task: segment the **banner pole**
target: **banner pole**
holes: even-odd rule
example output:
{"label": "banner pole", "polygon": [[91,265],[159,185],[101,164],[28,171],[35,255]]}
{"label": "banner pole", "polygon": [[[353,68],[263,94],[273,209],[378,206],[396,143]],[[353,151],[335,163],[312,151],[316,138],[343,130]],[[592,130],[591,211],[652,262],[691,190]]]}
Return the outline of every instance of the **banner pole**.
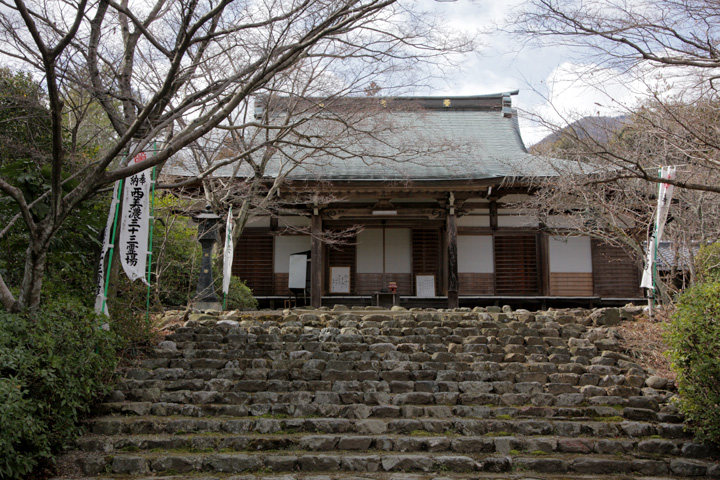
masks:
{"label": "banner pole", "polygon": [[[146,308],[146,323],[149,327],[150,320],[149,319],[151,284],[151,272],[153,248],[154,215],[154,207],[156,176],[156,166],[152,168],[151,182],[150,217],[149,215],[150,227],[149,232],[148,255],[147,285]],[[156,142],[153,146],[154,156],[156,153]]]}
{"label": "banner pole", "polygon": [[[658,260],[659,256],[659,249],[661,222],[664,224],[667,217],[667,212],[665,212],[657,222],[656,230],[655,257],[653,276],[654,291],[656,294],[659,290],[658,286],[659,284]],[[661,179],[670,178],[670,167],[662,167],[659,171],[659,176]],[[666,185],[662,181],[659,185],[659,195],[666,195],[665,189]],[[668,210],[670,203],[670,199],[668,198],[666,202]]]}
{"label": "banner pole", "polygon": [[102,307],[101,311],[104,312],[106,304],[111,274],[112,261],[114,253],[115,239],[117,228],[117,224],[123,189],[123,179],[119,180],[118,195],[118,202],[116,203],[110,245],[108,263],[105,282],[103,297]]}
{"label": "banner pole", "polygon": [[[650,318],[654,318],[654,313],[656,306],[655,300],[657,287],[657,263],[659,243],[659,211],[658,213],[658,218],[655,222],[654,246],[654,256],[652,268],[652,279],[653,285],[651,301],[652,303],[650,309]],[[658,196],[662,196],[662,183],[659,183],[658,190]],[[662,179],[662,168],[660,168],[658,172],[659,177]],[[658,204],[658,211],[660,210],[660,206]]]}
{"label": "banner pole", "polygon": [[222,283],[223,299],[223,303],[222,307],[223,311],[226,310],[226,303],[230,285],[232,271],[231,266],[234,248],[232,238],[233,226],[232,207],[230,207],[228,211],[226,222],[226,232],[223,255],[223,279]]}

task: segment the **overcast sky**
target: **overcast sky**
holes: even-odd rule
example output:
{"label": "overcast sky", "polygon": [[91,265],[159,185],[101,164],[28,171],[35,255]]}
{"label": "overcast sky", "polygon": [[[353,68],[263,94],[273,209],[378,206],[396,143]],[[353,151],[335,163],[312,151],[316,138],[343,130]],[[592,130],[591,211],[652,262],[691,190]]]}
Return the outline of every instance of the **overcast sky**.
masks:
{"label": "overcast sky", "polygon": [[[523,39],[499,32],[482,37],[482,45],[477,55],[466,57],[462,71],[448,72],[448,85],[438,83],[437,90],[426,94],[439,95],[474,95],[519,90],[519,95],[513,97],[513,105],[523,111],[538,114],[553,123],[563,123],[563,118],[577,118],[583,115],[613,115],[621,113],[622,109],[617,102],[631,103],[633,95],[628,88],[628,79],[616,78],[602,83],[616,101],[578,80],[577,72],[583,68],[581,56],[565,47],[551,46],[540,48],[523,45]],[[421,0],[427,3],[427,8],[441,12],[449,24],[465,30],[490,27],[495,22],[500,24],[519,6],[523,4],[523,0],[458,0],[454,2],[437,2],[430,0]],[[521,114],[521,131],[527,147],[534,144],[548,134],[549,130],[532,121],[530,114]]]}

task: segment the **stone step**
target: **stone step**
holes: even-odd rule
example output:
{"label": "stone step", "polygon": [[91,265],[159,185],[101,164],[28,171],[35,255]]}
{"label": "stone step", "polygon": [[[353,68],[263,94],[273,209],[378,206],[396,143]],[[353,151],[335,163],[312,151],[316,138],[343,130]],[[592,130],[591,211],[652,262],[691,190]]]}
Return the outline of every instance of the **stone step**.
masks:
{"label": "stone step", "polygon": [[409,434],[420,431],[435,434],[453,434],[466,436],[499,435],[545,436],[552,435],[571,437],[585,436],[610,438],[625,437],[635,438],[658,437],[669,439],[688,439],[682,424],[671,424],[624,421],[557,420],[501,419],[438,419],[430,418],[408,419],[398,419],[298,418],[216,417],[201,418],[191,417],[131,416],[127,417],[105,416],[91,419],[87,422],[91,433],[98,435],[179,434],[192,433],[216,433],[237,434],[260,433],[264,434],[305,433],[375,435],[390,434]]}
{"label": "stone step", "polygon": [[[615,350],[618,345],[616,341],[597,335],[596,331],[575,325],[558,326],[554,328],[543,327],[514,329],[500,325],[495,328],[465,328],[452,331],[448,329],[436,329],[432,330],[417,328],[402,331],[366,330],[353,329],[352,333],[343,333],[338,329],[312,329],[303,334],[276,334],[254,335],[242,330],[204,334],[176,331],[167,335],[166,339],[176,343],[173,351],[213,349],[225,350],[252,349],[259,352],[271,350],[279,344],[291,345],[300,350],[333,352],[352,351],[368,351],[378,353],[393,351],[412,353],[416,351],[448,351],[450,344],[456,352],[462,352],[465,347],[491,347],[512,345],[550,347],[584,347],[594,350]],[[470,352],[483,352],[482,348],[468,348]]]}
{"label": "stone step", "polygon": [[[146,383],[141,386],[124,386],[119,392],[122,396],[122,401],[143,401],[172,403],[203,404],[212,403],[246,405],[265,403],[294,403],[293,398],[305,400],[308,405],[345,405],[363,402],[369,405],[464,406],[491,405],[489,406],[579,407],[584,405],[626,408],[630,411],[643,410],[647,420],[656,420],[657,412],[661,411],[661,405],[653,398],[640,395],[641,391],[630,389],[614,389],[603,390],[596,388],[576,389],[566,384],[530,385],[524,383],[500,382],[492,388],[495,393],[475,392],[471,393],[415,391],[409,390],[414,387],[419,389],[420,385],[401,386],[395,385],[388,386],[369,383],[358,384],[344,381],[332,382],[311,382],[319,387],[313,392],[299,388],[308,385],[296,384],[296,390],[292,390],[290,383],[282,386],[266,381],[242,381],[226,382],[219,379],[195,386],[195,380],[182,380],[161,387]],[[411,391],[397,392],[404,389]],[[485,385],[491,387],[490,381]],[[182,388],[198,388],[191,390]]]}
{"label": "stone step", "polygon": [[252,393],[240,391],[190,390],[167,391],[151,388],[117,392],[107,399],[112,400],[100,406],[101,411],[120,411],[146,408],[147,404],[162,404],[171,409],[174,403],[203,408],[208,404],[244,406],[251,415],[262,415],[270,412],[295,416],[330,415],[349,406],[363,404],[368,407],[357,413],[364,416],[422,416],[445,417],[451,415],[463,417],[470,416],[483,416],[487,409],[504,410],[500,415],[524,415],[550,417],[561,416],[579,417],[622,416],[628,419],[676,423],[682,420],[672,405],[661,405],[647,397],[623,397],[615,395],[587,396],[582,393],[563,393],[556,395],[547,393],[521,394],[517,393],[495,394],[459,394],[455,392],[429,393],[425,392],[391,393],[380,391],[342,391],[338,393],[322,389],[306,396],[299,392],[262,392]]}
{"label": "stone step", "polygon": [[[183,378],[211,378],[220,370],[232,370],[239,379],[242,372],[249,371],[247,378],[265,378],[277,371],[277,379],[288,379],[290,375],[299,372],[339,372],[354,376],[360,375],[379,380],[394,380],[405,375],[407,381],[414,375],[423,376],[418,380],[433,380],[455,382],[486,380],[494,375],[518,376],[518,381],[539,381],[546,383],[559,376],[565,376],[564,383],[581,384],[597,384],[603,377],[619,375],[642,377],[645,373],[636,367],[623,363],[622,367],[600,364],[609,357],[591,357],[588,364],[577,363],[580,357],[567,357],[567,361],[548,361],[558,359],[561,355],[528,359],[530,361],[504,361],[505,354],[500,354],[500,361],[473,359],[469,361],[450,361],[445,357],[434,354],[420,360],[413,360],[414,356],[398,356],[392,359],[375,358],[370,355],[303,355],[304,351],[291,352],[293,358],[287,359],[277,355],[268,360],[255,356],[251,359],[241,359],[237,354],[215,355],[222,358],[149,358],[140,362],[140,368],[128,368],[123,373],[125,378],[139,380],[163,380]],[[193,350],[193,357],[199,352]],[[534,380],[521,380],[530,377]],[[635,386],[643,386],[642,382]]]}
{"label": "stone step", "polygon": [[541,374],[534,372],[512,372],[507,370],[457,372],[451,376],[448,370],[433,370],[427,369],[386,371],[298,370],[283,369],[264,371],[249,369],[226,368],[217,370],[180,369],[176,368],[157,372],[140,370],[131,372],[126,379],[119,382],[116,388],[122,392],[146,389],[156,389],[168,391],[188,390],[192,391],[207,390],[246,392],[290,392],[305,391],[310,392],[325,391],[341,393],[348,391],[364,392],[377,391],[392,393],[420,392],[425,393],[490,394],[504,394],[513,393],[534,395],[544,392],[553,395],[582,393],[585,397],[608,396],[629,398],[641,396],[650,397],[656,403],[666,403],[674,396],[674,392],[645,387],[645,378],[632,375],[609,375],[565,373]]}
{"label": "stone step", "polygon": [[403,406],[410,405],[437,410],[442,406],[456,409],[458,415],[465,416],[467,411],[464,407],[487,406],[542,408],[558,409],[590,407],[615,407],[618,415],[637,420],[677,421],[674,407],[666,404],[667,397],[661,394],[654,396],[639,389],[615,387],[606,388],[586,386],[578,388],[565,384],[550,384],[499,382],[485,382],[485,389],[491,392],[465,392],[431,391],[433,387],[422,382],[393,382],[389,383],[344,381],[329,382],[325,381],[297,382],[254,381],[215,379],[205,382],[198,379],[169,382],[161,386],[154,383],[133,381],[124,385],[107,398],[109,403],[125,402],[180,403],[196,405],[212,404],[241,405],[274,404],[283,406],[286,414],[300,408],[300,415],[313,415],[315,410],[328,405],[341,406],[362,403],[372,406],[378,405]]}
{"label": "stone step", "polygon": [[334,352],[353,351],[374,352],[397,351],[411,353],[415,351],[448,351],[450,344],[456,352],[466,351],[470,353],[488,351],[478,347],[501,347],[510,345],[537,346],[548,348],[580,344],[592,350],[602,346],[613,346],[617,344],[602,338],[579,343],[577,340],[588,337],[589,330],[573,326],[559,329],[526,329],[519,331],[503,328],[484,329],[478,328],[467,328],[462,330],[437,332],[420,329],[404,332],[379,331],[371,332],[361,330],[351,334],[336,333],[330,334],[318,329],[302,335],[252,335],[243,332],[217,333],[206,335],[191,333],[171,333],[165,339],[175,342],[176,351],[215,349],[226,351],[231,350],[252,349],[259,352],[271,350],[280,343],[293,346],[301,350]]}
{"label": "stone step", "polygon": [[127,454],[86,456],[79,461],[82,469],[86,475],[94,475],[103,472],[125,475],[138,475],[152,473],[159,475],[195,472],[247,473],[258,474],[266,473],[323,472],[372,473],[415,472],[456,473],[487,472],[498,473],[519,470],[525,475],[533,472],[563,474],[571,473],[601,475],[616,478],[620,475],[635,474],[639,475],[712,476],[720,474],[717,464],[700,460],[676,458],[668,459],[648,459],[625,456],[595,455],[591,458],[574,455],[487,455],[478,453],[461,455],[426,452],[422,454],[393,454],[369,452],[362,454],[324,454],[297,452],[243,453],[164,453],[145,454],[136,452]]}
{"label": "stone step", "polygon": [[[613,358],[615,352],[605,351],[586,355],[576,347],[527,348],[516,345],[503,347],[496,344],[493,352],[485,353],[422,351],[407,353],[394,350],[380,354],[371,351],[329,352],[313,352],[306,350],[293,350],[287,345],[280,345],[271,351],[261,352],[250,349],[219,350],[213,349],[156,352],[153,356],[138,362],[138,368],[127,368],[124,373],[128,378],[143,379],[157,378],[162,379],[178,375],[179,370],[197,370],[202,376],[223,369],[250,370],[254,373],[312,371],[358,372],[373,372],[378,376],[400,371],[409,372],[420,371],[445,372],[455,372],[455,378],[459,379],[485,372],[506,372],[513,375],[532,374],[549,376],[561,374],[583,376],[629,375],[641,377],[646,374],[637,363]],[[282,348],[290,350],[284,353]]]}
{"label": "stone step", "polygon": [[206,328],[181,327],[170,333],[167,339],[175,342],[182,347],[188,344],[195,344],[202,347],[213,344],[254,344],[260,349],[265,349],[279,342],[290,343],[311,343],[319,341],[324,344],[397,343],[436,344],[490,343],[487,338],[497,338],[501,345],[517,343],[517,337],[534,340],[545,339],[550,345],[558,339],[566,341],[571,338],[576,338],[597,330],[586,326],[572,323],[563,325],[555,322],[540,322],[524,323],[515,321],[503,322],[490,322],[479,320],[464,320],[461,326],[426,326],[413,320],[405,321],[403,327],[396,322],[379,325],[375,322],[353,322],[356,326],[344,327],[329,319],[328,326],[310,326],[292,322],[275,324],[262,327],[256,325],[245,327],[241,326],[228,328],[221,326]]}
{"label": "stone step", "polygon": [[438,436],[424,430],[416,430],[407,435],[328,435],[287,433],[262,435],[252,433],[240,435],[218,433],[211,435],[134,435],[109,437],[89,434],[79,440],[77,446],[82,451],[110,454],[165,450],[186,451],[190,453],[279,451],[331,452],[342,451],[411,452],[494,453],[506,455],[530,454],[534,456],[558,453],[652,456],[682,456],[687,458],[708,459],[718,458],[719,449],[705,445],[678,439],[673,440],[656,438],[617,438],[536,436],[509,436],[505,434],[485,436],[462,436],[447,434]]}
{"label": "stone step", "polygon": [[[260,395],[243,399],[234,395],[235,403],[203,403],[193,396],[209,395],[204,400],[218,400],[217,392],[190,392],[180,397],[172,398],[173,402],[116,402],[99,404],[95,412],[102,415],[152,415],[161,417],[179,415],[192,417],[231,416],[235,417],[306,418],[315,416],[358,419],[371,418],[389,419],[396,418],[413,419],[417,418],[452,419],[474,418],[511,420],[519,419],[570,420],[587,422],[591,421],[617,423],[624,420],[651,421],[666,424],[680,424],[683,417],[674,413],[655,412],[655,410],[630,407],[594,405],[585,407],[518,406],[474,405],[416,405],[391,405],[383,402],[392,399],[380,394],[368,394],[343,397],[348,403],[337,403],[336,394],[328,392],[326,397],[319,394],[306,396],[289,394],[285,397],[278,395]],[[395,396],[395,400],[411,397]],[[198,403],[191,403],[194,398]],[[365,403],[349,403],[352,401]]]}
{"label": "stone step", "polygon": [[[408,358],[414,356],[421,358],[434,355],[440,355],[445,358],[474,358],[489,354],[508,353],[539,354],[570,354],[593,358],[614,350],[603,340],[592,342],[586,339],[572,337],[568,339],[510,336],[509,338],[481,337],[432,339],[441,343],[422,343],[412,342],[410,337],[396,338],[385,337],[379,338],[366,337],[350,343],[324,342],[318,339],[311,342],[294,342],[290,339],[270,344],[260,345],[251,341],[246,343],[238,343],[230,341],[226,343],[204,342],[195,344],[183,343],[165,343],[153,353],[158,358],[171,358],[190,357],[209,358],[234,356],[238,358],[253,359],[252,355],[263,357],[277,353],[277,347],[281,344],[290,348],[285,352],[310,352],[315,358],[324,359],[334,356],[363,356],[376,359]],[[621,359],[616,363],[624,362],[635,363],[630,359]],[[280,357],[288,357],[288,353],[283,353]]]}
{"label": "stone step", "polygon": [[276,480],[553,480],[619,478],[655,480],[691,476],[720,477],[716,450],[691,440],[673,403],[674,385],[650,378],[631,356],[624,354],[612,330],[604,327],[607,319],[580,310],[531,313],[488,309],[493,312],[368,311],[230,315],[223,320],[196,314],[134,365],[121,369],[123,379],[96,412],[101,415],[86,422],[91,433],[78,441],[76,454],[86,475],[114,478]]}
{"label": "stone step", "polygon": [[[197,472],[186,475],[179,474],[158,476],[154,475],[150,476],[143,475],[131,476],[124,475],[120,478],[131,478],[135,480],[379,480],[506,480],[510,478],[514,480],[595,480],[599,478],[607,479],[607,475],[586,475],[575,473],[570,474],[529,472],[525,475],[519,468],[515,467],[514,472],[502,474],[483,472],[474,472],[470,474],[453,472],[444,472],[423,474],[413,473],[392,473],[352,474],[341,472],[325,472],[321,474],[313,473],[305,474],[294,471],[292,475],[280,473],[276,474],[268,473],[251,474],[251,473],[238,474],[214,472],[210,474]],[[63,476],[62,479],[56,478],[50,480],[116,480],[119,476],[108,474],[90,477]],[[657,476],[640,475],[632,476],[633,480],[670,480],[667,475]],[[623,478],[631,478],[627,476]]]}
{"label": "stone step", "polygon": [[[412,387],[416,390],[430,391],[491,392],[493,388],[472,383],[507,382],[524,383],[527,388],[539,385],[568,385],[577,389],[586,386],[605,388],[620,387],[633,392],[640,392],[646,384],[645,376],[629,371],[614,370],[610,367],[596,365],[588,367],[579,364],[527,363],[513,363],[481,362],[469,364],[448,364],[437,362],[418,363],[414,362],[330,362],[306,360],[302,368],[290,367],[275,361],[272,368],[239,368],[233,360],[215,360],[218,368],[210,368],[206,360],[184,360],[151,369],[137,368],[127,370],[120,388],[166,387],[173,390],[181,389],[177,382],[184,380],[192,381],[186,389],[199,389],[201,380],[221,379],[235,381],[272,381],[275,388],[287,389],[294,387],[287,382],[309,381],[346,382],[385,382],[381,385],[389,392],[390,382],[423,382]],[[408,384],[395,383],[396,390],[408,391]],[[664,390],[646,390],[653,395],[668,395]],[[507,390],[506,385],[500,385],[504,394]],[[189,365],[198,362],[196,366]]]}

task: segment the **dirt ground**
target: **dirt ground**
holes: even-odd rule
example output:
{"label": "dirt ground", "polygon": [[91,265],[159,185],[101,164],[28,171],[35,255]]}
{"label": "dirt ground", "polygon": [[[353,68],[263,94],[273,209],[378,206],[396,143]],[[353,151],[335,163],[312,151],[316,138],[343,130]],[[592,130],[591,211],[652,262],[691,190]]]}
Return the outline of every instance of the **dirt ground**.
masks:
{"label": "dirt ground", "polygon": [[664,310],[656,312],[655,318],[651,319],[645,314],[635,317],[635,321],[626,321],[615,327],[621,337],[619,341],[625,349],[625,353],[635,358],[637,363],[659,376],[670,379],[675,380],[676,376],[672,370],[668,359],[665,355],[667,346],[663,339],[664,325],[669,322],[671,312]]}

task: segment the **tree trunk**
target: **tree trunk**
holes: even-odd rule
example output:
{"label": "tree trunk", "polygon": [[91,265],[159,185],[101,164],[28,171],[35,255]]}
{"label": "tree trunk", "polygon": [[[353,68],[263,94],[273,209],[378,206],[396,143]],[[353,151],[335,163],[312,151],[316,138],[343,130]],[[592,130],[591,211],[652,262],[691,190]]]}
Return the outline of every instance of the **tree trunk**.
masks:
{"label": "tree trunk", "polygon": [[21,285],[21,290],[16,302],[12,307],[10,311],[17,312],[25,310],[35,311],[38,308],[41,300],[41,292],[47,258],[48,242],[44,241],[31,240],[26,252],[26,259],[23,278]]}
{"label": "tree trunk", "polygon": [[16,301],[11,291],[10,291],[1,275],[0,276],[0,302],[6,310],[11,311],[13,308]]}

